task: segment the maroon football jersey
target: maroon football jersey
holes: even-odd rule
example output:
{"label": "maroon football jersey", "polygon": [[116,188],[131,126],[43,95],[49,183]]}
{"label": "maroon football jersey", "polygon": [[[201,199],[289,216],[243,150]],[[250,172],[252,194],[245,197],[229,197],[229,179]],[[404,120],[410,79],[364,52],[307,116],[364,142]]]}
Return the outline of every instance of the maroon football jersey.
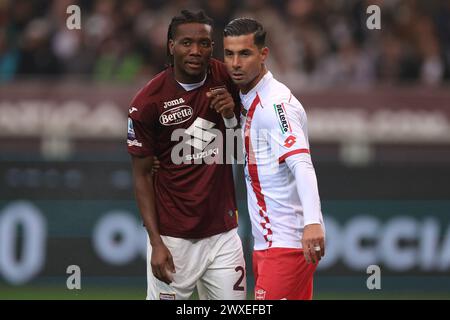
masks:
{"label": "maroon football jersey", "polygon": [[[128,124],[128,152],[135,156],[144,157],[156,155],[160,161],[160,169],[154,177],[155,200],[157,213],[159,217],[159,230],[162,235],[184,238],[205,238],[237,227],[237,211],[231,164],[207,162],[205,158],[224,157],[225,127],[222,117],[215,110],[210,108],[210,101],[205,94],[212,88],[225,86],[235,99],[236,108],[235,113],[239,117],[238,92],[227,73],[224,64],[211,58],[205,83],[195,90],[187,91],[175,81],[172,67],[160,73],[138,92],[130,105]],[[218,139],[218,130],[222,133],[224,139]],[[184,136],[174,135],[174,130]]]}

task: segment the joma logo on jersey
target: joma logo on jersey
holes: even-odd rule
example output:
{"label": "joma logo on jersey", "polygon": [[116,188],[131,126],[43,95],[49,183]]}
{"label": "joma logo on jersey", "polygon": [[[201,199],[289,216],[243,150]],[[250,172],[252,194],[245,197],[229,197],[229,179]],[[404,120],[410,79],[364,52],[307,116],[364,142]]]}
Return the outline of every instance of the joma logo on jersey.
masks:
{"label": "joma logo on jersey", "polygon": [[274,104],[274,108],[279,120],[280,128],[283,134],[289,131],[290,131],[290,126],[286,117],[286,114],[284,108],[282,104]]}
{"label": "joma logo on jersey", "polygon": [[179,99],[172,100],[170,101],[164,102],[164,107],[166,110],[166,108],[175,106],[182,103],[186,103],[185,102],[183,98],[179,98]]}
{"label": "joma logo on jersey", "polygon": [[187,121],[192,117],[193,113],[193,109],[187,105],[183,105],[178,107],[168,110],[161,114],[159,120],[161,124],[167,126],[176,125],[184,122]]}

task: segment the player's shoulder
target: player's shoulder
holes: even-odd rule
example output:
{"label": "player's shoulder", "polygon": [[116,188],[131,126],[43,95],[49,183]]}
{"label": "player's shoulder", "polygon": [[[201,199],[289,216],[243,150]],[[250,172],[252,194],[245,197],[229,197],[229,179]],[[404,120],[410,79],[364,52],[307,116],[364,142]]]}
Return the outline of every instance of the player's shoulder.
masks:
{"label": "player's shoulder", "polygon": [[285,84],[272,77],[266,82],[266,84],[258,94],[260,95],[260,99],[263,106],[268,108],[264,108],[268,112],[278,105],[283,105],[283,108],[293,109],[297,109],[300,111],[304,111],[303,107],[299,101]]}
{"label": "player's shoulder", "polygon": [[306,113],[302,105],[287,86],[274,78],[270,78],[270,79],[259,93],[262,106],[261,110],[262,112],[259,118],[263,127],[268,127],[273,128],[274,126],[278,128],[279,125],[283,126],[286,122],[286,118],[292,121],[297,121],[302,122],[306,121]]}
{"label": "player's shoulder", "polygon": [[267,79],[262,87],[258,90],[258,94],[262,104],[265,105],[272,105],[277,103],[281,103],[283,101],[289,100],[291,93],[290,89],[285,85],[271,76],[267,78]]}
{"label": "player's shoulder", "polygon": [[152,101],[158,99],[162,92],[168,76],[168,68],[159,73],[149,81],[138,91],[133,100],[133,103],[137,106],[142,106],[147,103]]}
{"label": "player's shoulder", "polygon": [[142,118],[144,114],[148,114],[152,109],[157,108],[157,104],[161,98],[161,95],[166,84],[168,75],[168,68],[159,73],[144,85],[136,94],[132,100],[129,109],[129,116],[135,119]]}

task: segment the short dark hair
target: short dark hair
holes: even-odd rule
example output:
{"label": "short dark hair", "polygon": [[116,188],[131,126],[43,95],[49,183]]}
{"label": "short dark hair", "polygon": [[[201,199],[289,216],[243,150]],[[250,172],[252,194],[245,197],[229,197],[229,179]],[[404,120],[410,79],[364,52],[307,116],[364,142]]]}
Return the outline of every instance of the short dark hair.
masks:
{"label": "short dark hair", "polygon": [[190,23],[199,23],[208,25],[212,27],[213,25],[213,21],[210,17],[205,14],[203,10],[196,13],[188,10],[182,10],[181,15],[173,17],[169,25],[167,35],[167,56],[170,57],[169,41],[173,39],[175,35],[177,27],[180,25]]}
{"label": "short dark hair", "polygon": [[255,20],[250,18],[237,18],[228,23],[224,30],[224,37],[233,36],[238,36],[245,35],[254,34],[254,43],[258,48],[262,48],[265,44],[266,32],[263,27],[262,24]]}

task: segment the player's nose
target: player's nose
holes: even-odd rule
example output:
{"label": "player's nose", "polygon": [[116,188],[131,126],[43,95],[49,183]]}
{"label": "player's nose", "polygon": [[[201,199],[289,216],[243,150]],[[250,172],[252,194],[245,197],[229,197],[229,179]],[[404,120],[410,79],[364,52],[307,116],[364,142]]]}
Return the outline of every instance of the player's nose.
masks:
{"label": "player's nose", "polygon": [[239,69],[240,67],[240,61],[238,57],[236,56],[235,55],[232,59],[232,65],[233,69]]}
{"label": "player's nose", "polygon": [[196,43],[193,43],[190,49],[189,55],[190,53],[190,55],[194,55],[198,56],[201,55],[200,45]]}

